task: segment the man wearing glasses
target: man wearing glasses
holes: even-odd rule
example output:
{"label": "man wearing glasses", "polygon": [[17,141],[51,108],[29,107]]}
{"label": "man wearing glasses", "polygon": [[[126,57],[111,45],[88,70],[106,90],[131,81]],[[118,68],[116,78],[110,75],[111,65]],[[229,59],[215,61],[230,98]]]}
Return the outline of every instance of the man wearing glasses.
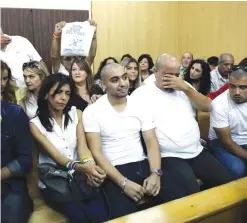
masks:
{"label": "man wearing glasses", "polygon": [[212,108],[210,120],[210,131],[209,135],[210,141],[210,146],[215,157],[225,166],[235,179],[238,179],[242,177],[246,176],[247,166],[246,167],[247,155],[247,67],[233,67],[233,71],[229,76],[229,89],[215,99],[212,103]]}
{"label": "man wearing glasses", "polygon": [[215,92],[228,82],[228,77],[232,70],[232,67],[234,63],[234,59],[233,55],[228,53],[223,53],[225,54],[221,54],[219,58],[218,65],[215,69],[211,71],[210,76],[211,74],[211,87],[210,92]]}

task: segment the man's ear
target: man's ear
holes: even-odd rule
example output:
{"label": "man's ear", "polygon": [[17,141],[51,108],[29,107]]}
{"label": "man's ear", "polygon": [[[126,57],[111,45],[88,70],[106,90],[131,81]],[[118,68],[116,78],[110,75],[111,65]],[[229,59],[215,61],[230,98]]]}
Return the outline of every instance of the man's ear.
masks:
{"label": "man's ear", "polygon": [[101,86],[104,92],[106,91],[106,86],[103,80],[101,80]]}
{"label": "man's ear", "polygon": [[154,66],[153,68],[153,72],[156,73],[157,72],[157,68]]}

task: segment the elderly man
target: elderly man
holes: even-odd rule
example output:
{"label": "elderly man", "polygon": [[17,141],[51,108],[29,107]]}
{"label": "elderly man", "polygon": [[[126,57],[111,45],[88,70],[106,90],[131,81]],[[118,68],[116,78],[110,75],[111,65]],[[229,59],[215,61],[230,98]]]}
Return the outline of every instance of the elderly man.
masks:
{"label": "elderly man", "polygon": [[212,104],[212,108],[210,123],[210,132],[209,136],[210,140],[210,146],[214,155],[229,171],[235,179],[237,179],[246,176],[247,171],[247,167],[246,163],[247,159],[247,68],[239,67],[231,73],[229,77],[229,89],[215,99]]}
{"label": "elderly man", "polygon": [[197,177],[201,179],[207,188],[223,184],[232,180],[227,170],[200,144],[200,134],[198,124],[196,120],[196,109],[208,112],[211,107],[211,100],[198,92],[190,85],[179,77],[180,65],[175,56],[168,54],[162,54],[157,60],[155,67],[156,81],[152,84],[144,85],[139,88],[131,95],[132,99],[141,110],[147,112],[152,115],[155,128],[156,135],[158,139],[162,160],[162,164],[163,168],[169,171],[179,182],[182,187],[186,189],[188,194],[199,192],[200,188],[196,180]]}
{"label": "elderly man", "polygon": [[214,70],[212,70],[210,74],[211,78],[211,87],[210,91],[213,92],[217,91],[219,89],[223,86],[228,82],[228,77],[232,70],[232,67],[234,63],[234,59],[233,55],[228,53],[223,53],[225,54],[221,54],[219,58],[218,65]]}
{"label": "elderly man", "polygon": [[193,54],[189,52],[185,52],[185,54],[184,52],[181,58],[180,74],[180,75],[183,79],[186,72],[187,67],[188,68],[190,64],[193,59]]}
{"label": "elderly man", "polygon": [[[104,183],[103,187],[108,196],[113,218],[119,217],[137,211],[136,202],[140,201],[144,196],[148,196],[156,204],[182,197],[186,195],[182,188],[180,190],[180,185],[171,178],[169,173],[161,170],[161,159],[157,139],[155,135],[151,114],[141,110],[131,99],[128,95],[129,82],[127,74],[122,66],[118,64],[109,64],[104,67],[101,73],[102,80],[106,86],[107,93],[100,98],[93,104],[87,107],[83,114],[83,122],[88,144],[98,165],[106,171],[108,178]],[[144,152],[140,133],[143,136],[147,150],[147,158]]]}

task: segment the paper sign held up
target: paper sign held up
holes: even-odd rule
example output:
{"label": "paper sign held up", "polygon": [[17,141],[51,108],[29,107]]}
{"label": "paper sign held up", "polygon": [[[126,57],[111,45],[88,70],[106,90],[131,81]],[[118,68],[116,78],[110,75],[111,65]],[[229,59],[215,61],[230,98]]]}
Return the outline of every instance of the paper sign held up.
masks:
{"label": "paper sign held up", "polygon": [[90,25],[88,21],[84,22],[78,22],[66,23],[66,24],[62,31],[61,46],[61,56],[88,56],[92,41],[93,35],[94,35],[95,27]]}

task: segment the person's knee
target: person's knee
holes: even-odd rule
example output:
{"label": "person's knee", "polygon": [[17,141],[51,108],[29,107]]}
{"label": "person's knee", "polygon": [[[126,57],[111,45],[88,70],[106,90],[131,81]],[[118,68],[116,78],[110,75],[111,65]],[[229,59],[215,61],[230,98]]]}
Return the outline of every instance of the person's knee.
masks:
{"label": "person's knee", "polygon": [[243,162],[232,162],[230,167],[229,170],[234,178],[234,179],[238,179],[246,176],[246,164]]}

